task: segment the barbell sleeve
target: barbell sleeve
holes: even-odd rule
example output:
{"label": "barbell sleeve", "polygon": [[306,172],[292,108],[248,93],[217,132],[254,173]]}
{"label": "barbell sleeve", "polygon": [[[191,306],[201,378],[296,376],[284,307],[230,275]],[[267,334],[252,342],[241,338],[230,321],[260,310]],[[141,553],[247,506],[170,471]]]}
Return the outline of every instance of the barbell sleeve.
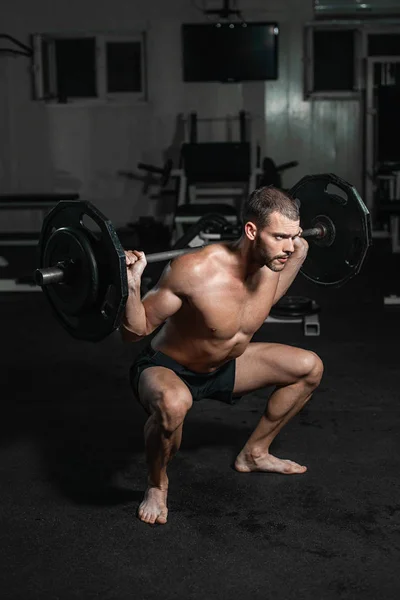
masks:
{"label": "barbell sleeve", "polygon": [[307,238],[315,238],[319,239],[323,238],[326,234],[327,233],[326,228],[323,224],[318,224],[312,228],[307,229],[303,230],[302,234],[302,237]]}
{"label": "barbell sleeve", "polygon": [[65,270],[59,266],[55,266],[53,267],[48,267],[40,269],[36,269],[34,274],[34,278],[37,285],[42,286],[53,284],[62,283],[65,277]]}

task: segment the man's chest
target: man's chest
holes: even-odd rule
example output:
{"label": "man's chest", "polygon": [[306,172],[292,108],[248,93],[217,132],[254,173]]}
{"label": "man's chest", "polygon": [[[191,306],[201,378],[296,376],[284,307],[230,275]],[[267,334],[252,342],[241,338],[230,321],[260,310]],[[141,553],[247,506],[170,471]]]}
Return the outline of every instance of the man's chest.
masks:
{"label": "man's chest", "polygon": [[228,339],[239,333],[246,335],[252,335],[264,322],[270,311],[276,291],[277,284],[277,280],[259,281],[255,286],[244,286],[229,284],[206,287],[191,297],[189,303],[194,324],[201,327],[220,338]]}

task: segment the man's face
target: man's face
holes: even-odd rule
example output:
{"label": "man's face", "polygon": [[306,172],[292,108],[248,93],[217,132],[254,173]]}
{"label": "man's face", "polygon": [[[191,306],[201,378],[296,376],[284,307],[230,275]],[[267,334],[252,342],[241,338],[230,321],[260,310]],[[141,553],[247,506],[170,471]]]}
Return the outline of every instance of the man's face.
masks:
{"label": "man's face", "polygon": [[270,214],[269,224],[262,229],[258,229],[254,237],[254,260],[263,266],[266,266],[273,271],[278,272],[283,270],[288,259],[295,249],[294,241],[299,235],[300,231],[300,222],[291,220],[277,212]]}

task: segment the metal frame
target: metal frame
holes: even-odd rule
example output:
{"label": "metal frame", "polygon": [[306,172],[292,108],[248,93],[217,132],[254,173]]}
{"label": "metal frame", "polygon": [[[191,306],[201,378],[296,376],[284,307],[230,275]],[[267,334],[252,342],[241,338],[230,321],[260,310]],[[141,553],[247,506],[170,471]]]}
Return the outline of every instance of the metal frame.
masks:
{"label": "metal frame", "polygon": [[306,336],[320,336],[320,323],[318,314],[314,314],[312,315],[307,315],[303,317],[295,318],[283,318],[279,317],[268,316],[264,323],[271,323],[290,324],[299,323],[303,325],[303,334]]}
{"label": "metal frame", "polygon": [[[375,160],[376,126],[376,110],[374,104],[374,68],[376,64],[383,64],[387,63],[400,64],[400,57],[392,56],[373,56],[366,59],[366,85],[364,115],[365,117],[365,142],[364,146],[365,150],[364,187],[365,203],[372,215],[375,199],[375,170],[376,164]],[[374,237],[386,237],[385,233],[392,238],[392,248],[393,252],[399,252],[400,248],[398,241],[399,217],[396,216],[391,218],[391,233],[381,232],[374,230],[373,233]],[[390,183],[391,190],[391,195],[395,197],[398,190],[398,182],[394,181]],[[400,34],[400,29],[396,28],[396,33]]]}

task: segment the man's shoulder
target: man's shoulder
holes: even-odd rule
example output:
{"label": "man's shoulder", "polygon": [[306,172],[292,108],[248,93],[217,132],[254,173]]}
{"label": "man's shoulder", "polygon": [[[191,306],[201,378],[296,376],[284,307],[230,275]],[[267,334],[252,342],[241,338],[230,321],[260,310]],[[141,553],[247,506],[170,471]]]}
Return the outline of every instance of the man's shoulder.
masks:
{"label": "man's shoulder", "polygon": [[181,256],[173,260],[170,264],[168,270],[168,279],[169,283],[175,290],[179,289],[180,293],[189,295],[195,289],[199,289],[199,286],[204,287],[206,283],[211,281],[217,273],[222,274],[224,270],[223,259],[221,263],[221,248],[218,252],[217,244],[201,247],[196,251]]}
{"label": "man's shoulder", "polygon": [[191,252],[174,259],[171,263],[171,268],[175,273],[184,274],[187,276],[200,276],[213,267],[217,261],[221,259],[224,253],[223,245],[218,244],[214,244],[201,247]]}

